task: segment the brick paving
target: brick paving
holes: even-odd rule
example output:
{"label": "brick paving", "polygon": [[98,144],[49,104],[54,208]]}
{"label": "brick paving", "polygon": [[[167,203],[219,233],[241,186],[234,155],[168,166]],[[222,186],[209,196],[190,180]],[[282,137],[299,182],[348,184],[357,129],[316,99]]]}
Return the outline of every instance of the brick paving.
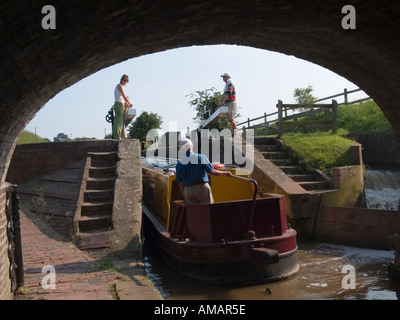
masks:
{"label": "brick paving", "polygon": [[[21,230],[24,270],[24,285],[15,297],[16,300],[105,300],[122,299],[127,300],[140,299],[157,300],[162,299],[157,290],[153,287],[146,274],[143,267],[137,261],[133,268],[131,263],[121,263],[128,267],[122,270],[115,271],[108,250],[80,251],[72,242],[68,241],[34,213],[21,212]],[[55,273],[46,273],[45,266],[54,267]],[[55,287],[51,288],[51,279],[55,275]]]}
{"label": "brick paving", "polygon": [[[81,251],[70,242],[63,238],[32,213],[28,219],[26,214],[21,211],[21,230],[24,270],[24,286],[21,291],[25,294],[18,294],[15,299],[50,300],[73,299],[79,300],[83,299],[96,300],[110,300],[114,299],[112,292],[112,285],[117,281],[117,274],[109,270],[100,270],[102,264],[105,265],[107,252],[103,251],[99,252],[87,252]],[[46,273],[45,266],[50,266],[54,267],[55,273]],[[50,286],[54,274],[55,276],[55,289]]]}

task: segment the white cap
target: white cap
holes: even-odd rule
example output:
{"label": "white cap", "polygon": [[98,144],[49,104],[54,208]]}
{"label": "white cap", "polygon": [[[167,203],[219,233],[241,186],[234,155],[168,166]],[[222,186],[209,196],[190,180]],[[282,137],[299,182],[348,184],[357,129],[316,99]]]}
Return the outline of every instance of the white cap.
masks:
{"label": "white cap", "polygon": [[187,138],[184,138],[180,140],[179,143],[179,147],[185,146],[186,147],[188,148],[186,149],[193,148],[193,144],[191,140]]}
{"label": "white cap", "polygon": [[221,77],[231,77],[230,74],[226,73],[225,72],[222,76],[221,74]]}

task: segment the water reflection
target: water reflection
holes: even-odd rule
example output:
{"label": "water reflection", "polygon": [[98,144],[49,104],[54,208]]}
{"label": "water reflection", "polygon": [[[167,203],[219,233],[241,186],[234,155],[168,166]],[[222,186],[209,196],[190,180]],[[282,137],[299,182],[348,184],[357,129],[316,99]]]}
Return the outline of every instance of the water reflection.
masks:
{"label": "water reflection", "polygon": [[[373,250],[328,244],[308,243],[300,243],[298,256],[300,267],[300,271],[296,276],[282,281],[258,285],[240,287],[207,285],[190,281],[172,270],[162,262],[160,255],[154,248],[152,244],[147,244],[145,250],[145,264],[150,277],[165,299],[182,300],[192,299],[201,300],[299,300],[332,299],[398,300],[400,296],[400,282],[388,278],[388,265],[394,258],[393,251]],[[351,290],[352,280],[356,288]]]}

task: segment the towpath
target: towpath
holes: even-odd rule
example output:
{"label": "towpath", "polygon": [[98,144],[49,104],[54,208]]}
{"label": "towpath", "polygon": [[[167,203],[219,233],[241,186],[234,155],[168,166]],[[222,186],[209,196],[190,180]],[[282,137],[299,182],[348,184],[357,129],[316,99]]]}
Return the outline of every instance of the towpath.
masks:
{"label": "towpath", "polygon": [[147,275],[141,261],[113,261],[107,250],[81,251],[69,241],[67,241],[46,222],[35,214],[24,209],[21,204],[20,218],[24,269],[24,285],[15,297],[16,300],[140,300],[162,300],[163,298],[152,284]]}

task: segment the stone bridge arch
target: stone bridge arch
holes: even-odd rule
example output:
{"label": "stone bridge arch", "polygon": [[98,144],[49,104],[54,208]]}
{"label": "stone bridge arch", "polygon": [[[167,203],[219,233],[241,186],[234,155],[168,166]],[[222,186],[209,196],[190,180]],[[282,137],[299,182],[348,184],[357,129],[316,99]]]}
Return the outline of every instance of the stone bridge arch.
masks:
{"label": "stone bridge arch", "polygon": [[[375,100],[390,121],[400,141],[400,110],[399,106],[400,90],[400,40],[397,34],[399,29],[400,3],[396,0],[381,2],[366,0],[309,1],[305,0],[244,1],[236,0],[223,1],[153,0],[137,0],[101,1],[89,0],[19,1],[5,0],[0,2],[0,181],[3,187],[6,173],[18,135],[39,110],[57,93],[99,70],[130,58],[174,48],[195,45],[228,44],[245,45],[279,52],[310,61],[331,70],[356,84]],[[356,29],[343,30],[342,25],[342,7],[348,4],[353,5],[356,11]],[[41,8],[49,4],[55,8],[56,29],[43,29],[42,20],[45,16]],[[5,227],[0,224],[0,237]],[[1,208],[0,219],[4,216]]]}
{"label": "stone bridge arch", "polygon": [[87,76],[103,68],[140,55],[184,46],[218,44],[233,44],[250,46],[280,52],[310,61],[327,68],[355,83],[374,99],[382,109],[393,126],[397,136],[400,140],[400,110],[398,106],[400,75],[399,37],[395,34],[399,23],[400,6],[397,1],[385,1],[385,5],[372,1],[350,1],[356,11],[356,29],[342,29],[342,19],[346,16],[341,12],[347,1],[294,1],[286,0],[249,2],[236,0],[214,2],[210,1],[170,1],[166,0],[144,1],[131,1],[127,0],[101,2],[92,0],[80,1],[50,1],[55,10],[56,29],[43,29],[42,20],[47,15],[42,13],[42,8],[49,3],[44,1],[3,1],[0,5],[0,40],[1,44],[0,61],[1,78],[0,105],[0,174],[3,181],[16,138],[33,116],[56,94]]}

